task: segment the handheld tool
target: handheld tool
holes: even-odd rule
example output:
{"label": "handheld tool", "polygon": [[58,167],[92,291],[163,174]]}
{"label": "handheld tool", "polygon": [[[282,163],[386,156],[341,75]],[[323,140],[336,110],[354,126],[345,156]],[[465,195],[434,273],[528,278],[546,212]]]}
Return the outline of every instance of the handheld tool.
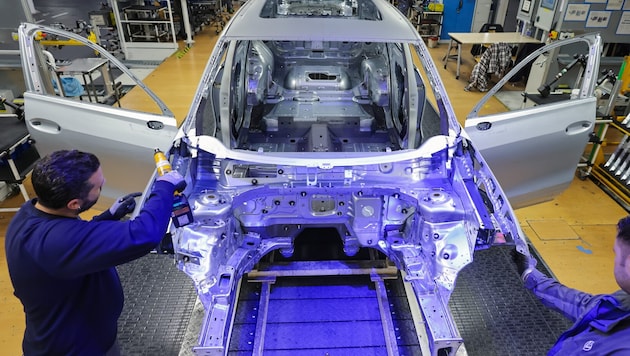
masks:
{"label": "handheld tool", "polygon": [[[190,224],[193,220],[193,214],[186,196],[180,192],[175,191],[174,200],[171,216],[174,225],[179,228]],[[165,154],[158,147],[154,151],[154,159],[158,175],[161,176],[173,170],[172,167]]]}

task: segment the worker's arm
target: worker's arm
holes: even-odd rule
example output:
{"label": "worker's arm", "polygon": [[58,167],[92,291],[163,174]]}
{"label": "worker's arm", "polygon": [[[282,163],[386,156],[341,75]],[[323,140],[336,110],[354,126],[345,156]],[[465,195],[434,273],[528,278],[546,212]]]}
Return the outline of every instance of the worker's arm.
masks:
{"label": "worker's arm", "polygon": [[[61,222],[57,221],[41,227],[49,230],[41,232],[43,237],[37,246],[33,246],[35,261],[41,261],[41,265],[46,267],[51,274],[61,278],[71,278],[105,269],[134,260],[146,254],[156,247],[166,232],[169,223],[174,199],[173,195],[178,185],[174,178],[170,180],[166,178],[157,180],[147,200],[137,216],[133,220],[121,221],[110,220],[98,221],[86,221],[71,219]],[[168,177],[177,176],[183,180],[178,172],[171,172]]]}
{"label": "worker's arm", "polygon": [[545,275],[537,269],[534,269],[526,275],[524,281],[525,287],[531,291],[545,305],[559,312],[574,322],[581,318],[584,313],[593,307],[594,303],[596,303],[598,298],[591,294],[567,287],[556,280]]}

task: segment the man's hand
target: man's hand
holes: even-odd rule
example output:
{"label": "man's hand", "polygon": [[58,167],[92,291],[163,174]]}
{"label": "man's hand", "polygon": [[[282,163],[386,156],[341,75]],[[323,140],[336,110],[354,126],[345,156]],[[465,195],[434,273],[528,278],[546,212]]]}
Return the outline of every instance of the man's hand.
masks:
{"label": "man's hand", "polygon": [[175,187],[175,191],[178,192],[182,192],[185,188],[187,184],[185,180],[178,171],[171,171],[159,177],[158,177],[156,181],[165,181],[170,183],[174,185]]}
{"label": "man's hand", "polygon": [[135,208],[136,204],[135,198],[143,194],[140,192],[134,192],[119,198],[114,203],[109,209],[110,213],[115,220],[119,220],[123,217],[129,213],[133,212]]}
{"label": "man's hand", "polygon": [[512,258],[516,266],[518,272],[522,279],[524,280],[527,275],[535,268],[536,264],[536,260],[534,258],[525,255],[519,252],[514,248],[511,252]]}

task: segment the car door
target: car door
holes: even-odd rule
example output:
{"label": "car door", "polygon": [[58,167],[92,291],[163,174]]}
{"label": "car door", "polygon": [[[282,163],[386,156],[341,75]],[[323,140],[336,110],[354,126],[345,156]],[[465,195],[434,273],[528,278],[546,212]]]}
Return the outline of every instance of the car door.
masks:
{"label": "car door", "polygon": [[[25,74],[26,90],[24,97],[25,119],[29,133],[36,143],[36,147],[42,156],[59,149],[76,149],[93,153],[99,157],[106,180],[98,207],[107,207],[116,197],[131,192],[143,190],[155,168],[152,157],[155,148],[168,150],[177,131],[176,120],[163,102],[117,59],[102,48],[78,35],[49,27],[31,24],[23,24],[19,29],[20,53]],[[53,85],[61,78],[51,71],[43,47],[38,41],[42,34],[80,42],[83,46],[88,46],[118,68],[135,82],[135,87],[144,90],[149,98],[154,100],[159,112],[155,113],[141,112],[127,109],[114,105],[108,105],[64,96]]]}
{"label": "car door", "polygon": [[[473,109],[465,120],[465,131],[484,158],[509,198],[511,205],[516,208],[550,200],[567,188],[574,177],[577,167],[595,123],[597,101],[594,95],[598,71],[601,40],[598,35],[592,34],[553,43],[534,52],[516,66],[491,89]],[[548,75],[539,78],[538,67],[533,67],[525,90],[518,93],[522,99],[521,107],[503,112],[480,115],[482,109],[509,80],[512,75],[522,69],[529,62],[539,59],[547,55]],[[573,84],[571,89],[579,89],[579,95],[555,94],[555,90],[543,100],[543,91],[556,88],[566,88],[559,79],[570,71],[574,73],[574,77],[564,83]],[[563,60],[563,53],[574,53],[582,59],[577,67],[571,58]],[[534,85],[533,91],[529,82],[538,80],[541,85]],[[533,98],[536,102],[532,104],[527,98]]]}

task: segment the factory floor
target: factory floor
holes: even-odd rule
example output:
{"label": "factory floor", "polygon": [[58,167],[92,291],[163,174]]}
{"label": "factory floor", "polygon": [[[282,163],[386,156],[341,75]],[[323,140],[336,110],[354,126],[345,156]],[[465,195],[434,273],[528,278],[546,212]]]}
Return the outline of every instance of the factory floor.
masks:
{"label": "factory floor", "polygon": [[[568,189],[557,198],[548,202],[517,210],[516,214],[523,229],[532,244],[552,272],[562,282],[572,287],[593,293],[607,293],[618,289],[613,276],[613,246],[616,221],[628,213],[590,179],[582,180],[576,178]],[[183,55],[169,57],[144,80],[166,103],[180,122],[185,116],[210,52],[217,38],[213,28],[196,35],[191,49]],[[0,213],[0,302],[0,355],[14,356],[21,355],[21,341],[24,328],[24,318],[21,304],[13,295],[13,290],[8,276],[4,251],[4,238],[7,226],[14,213]],[[455,64],[451,61],[446,69],[440,64],[448,43],[441,43],[430,51],[445,83],[451,102],[455,104],[455,112],[461,121],[481,97],[483,93],[463,91],[474,61],[472,57],[463,55],[462,71],[459,80],[455,79]],[[17,206],[21,203],[21,197],[17,196],[0,203],[0,207]],[[134,102],[134,90],[123,98],[123,106]],[[33,196],[32,188],[27,180],[28,192]],[[465,47],[462,53],[469,53]]]}

